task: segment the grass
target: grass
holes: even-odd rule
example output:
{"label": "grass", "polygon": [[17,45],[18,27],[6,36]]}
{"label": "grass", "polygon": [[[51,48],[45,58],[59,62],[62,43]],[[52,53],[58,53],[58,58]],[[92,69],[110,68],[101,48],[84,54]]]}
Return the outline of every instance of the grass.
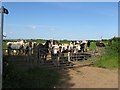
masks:
{"label": "grass", "polygon": [[96,48],[96,42],[91,42],[90,49],[92,50]]}
{"label": "grass", "polygon": [[118,48],[118,42],[116,41],[117,42],[112,42],[114,43],[110,46],[107,46],[105,50],[103,51],[105,52],[104,55],[102,51],[101,55],[102,53],[102,56],[95,58],[94,66],[105,68],[114,69],[118,68],[118,64],[119,66],[118,61],[118,55],[119,57],[118,53],[120,50],[120,48]]}
{"label": "grass", "polygon": [[[40,68],[36,67],[34,68],[30,68],[26,70],[18,69],[17,67],[13,67],[15,66],[10,62],[9,61],[9,66],[5,68],[4,74],[3,77],[3,88],[53,88],[58,82],[60,78],[60,76],[58,72],[56,70],[44,68]],[[8,76],[5,76],[6,75]]]}
{"label": "grass", "polygon": [[104,68],[115,69],[113,68],[118,68],[118,56],[113,54],[114,55],[108,54],[106,54],[102,56],[96,59],[98,60],[94,63],[95,65],[96,66]]}
{"label": "grass", "polygon": [[6,46],[7,42],[8,41],[3,41],[3,48],[7,48],[7,44]]}

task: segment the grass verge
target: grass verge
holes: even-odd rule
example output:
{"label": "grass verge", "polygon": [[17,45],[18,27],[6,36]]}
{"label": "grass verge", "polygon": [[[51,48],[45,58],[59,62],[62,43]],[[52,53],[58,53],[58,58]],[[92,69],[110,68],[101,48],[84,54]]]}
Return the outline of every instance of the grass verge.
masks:
{"label": "grass verge", "polygon": [[120,51],[117,44],[115,44],[119,42],[116,42],[111,45],[112,46],[106,47],[107,48],[103,51],[106,52],[100,56],[96,58],[95,59],[94,66],[105,68],[114,69],[118,68],[118,60],[119,54],[118,56],[119,53],[118,52]]}

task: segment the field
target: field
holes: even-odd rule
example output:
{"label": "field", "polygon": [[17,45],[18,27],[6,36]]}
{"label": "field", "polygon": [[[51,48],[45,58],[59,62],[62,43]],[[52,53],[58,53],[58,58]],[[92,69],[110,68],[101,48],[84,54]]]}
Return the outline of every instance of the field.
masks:
{"label": "field", "polygon": [[[49,88],[53,88],[54,86],[59,87],[59,86],[64,87],[67,85],[66,87],[70,87],[87,88],[85,87],[87,86],[92,88],[94,84],[89,84],[92,83],[101,83],[102,86],[105,87],[109,88],[110,87],[117,87],[117,77],[118,59],[118,55],[120,51],[119,44],[120,40],[116,38],[113,38],[113,41],[111,45],[110,43],[110,46],[108,41],[101,41],[103,42],[107,45],[106,46],[105,48],[99,48],[96,50],[95,42],[94,40],[91,44],[90,51],[91,52],[97,51],[100,55],[96,57],[94,57],[88,60],[77,62],[80,64],[85,63],[83,64],[89,63],[93,63],[92,67],[82,67],[74,69],[62,70],[60,70],[36,67],[34,68],[30,67],[30,68],[26,70],[18,68],[6,58],[4,56],[4,60],[6,60],[9,62],[9,66],[6,70],[5,73],[7,73],[8,77],[4,76],[3,83],[3,87],[9,88],[13,87],[14,88],[24,88],[28,87],[33,88],[45,88],[43,87]],[[6,45],[7,41],[4,41],[3,43],[3,47],[6,48]],[[95,81],[93,82],[89,82],[89,83],[85,82],[89,79],[91,81]],[[98,78],[101,78],[102,82],[103,83],[99,82]],[[76,85],[70,85],[69,86],[70,82],[74,83]],[[106,77],[106,79],[99,77],[100,75],[104,77]],[[97,84],[96,85],[96,87],[101,88],[99,87],[102,87]],[[45,42],[43,41],[39,41],[39,40],[36,42]],[[77,79],[80,79],[81,77],[82,82]],[[110,82],[110,80],[114,81],[110,83],[107,82]],[[111,79],[111,76],[113,76],[115,77]],[[65,41],[66,44],[69,41]],[[64,79],[66,80],[64,81],[60,81]],[[109,72],[109,76],[107,75]],[[60,41],[63,42],[64,44],[64,41]],[[99,69],[102,68],[104,69]],[[96,72],[96,76],[95,74]],[[83,85],[87,85],[85,86]],[[112,70],[114,71],[111,71]],[[70,80],[67,80],[68,79]],[[109,86],[106,86],[107,85]]]}
{"label": "field", "polygon": [[[32,40],[26,40],[27,42],[30,41],[38,43],[43,43],[47,41],[43,39],[38,39],[34,40],[30,39]],[[7,42],[13,42],[18,40],[3,40],[3,48],[7,48],[7,44],[6,46]],[[67,40],[55,40],[58,41],[60,43],[65,44],[69,44],[71,42]],[[94,49],[95,47],[95,42],[97,41],[91,41],[91,47],[89,48]]]}
{"label": "field", "polygon": [[[102,40],[102,42],[104,42],[106,46],[106,47],[103,51],[99,50],[99,52],[103,52],[100,57],[92,58],[91,62],[92,61],[93,61],[95,65],[94,66],[105,68],[117,68],[118,66],[118,52],[120,51],[118,45],[118,44],[120,41],[118,38],[113,38],[113,42],[112,45],[109,45],[109,41],[107,40]],[[96,49],[96,44],[95,46],[96,41],[94,40],[95,41],[91,41],[91,45],[89,49],[90,52],[94,52]],[[44,43],[45,41],[46,40],[39,39],[37,40],[31,40],[34,42],[40,43]],[[3,40],[3,48],[7,48],[6,42],[7,44],[8,40]],[[60,40],[57,42],[64,43],[68,43],[71,41],[64,40]]]}

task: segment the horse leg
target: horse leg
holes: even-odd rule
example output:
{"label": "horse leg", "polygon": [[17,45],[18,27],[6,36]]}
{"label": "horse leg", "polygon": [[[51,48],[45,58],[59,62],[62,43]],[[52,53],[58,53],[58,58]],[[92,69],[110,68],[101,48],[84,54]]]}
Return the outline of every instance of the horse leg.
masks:
{"label": "horse leg", "polygon": [[40,56],[41,61],[40,61],[43,65],[44,63],[44,55],[42,53]]}
{"label": "horse leg", "polygon": [[19,48],[18,53],[19,56],[21,54],[21,50]]}
{"label": "horse leg", "polygon": [[47,61],[47,53],[45,56],[45,61]]}
{"label": "horse leg", "polygon": [[47,54],[45,54],[44,57],[44,63],[46,63],[47,58]]}
{"label": "horse leg", "polygon": [[8,55],[11,55],[11,49],[8,48]]}

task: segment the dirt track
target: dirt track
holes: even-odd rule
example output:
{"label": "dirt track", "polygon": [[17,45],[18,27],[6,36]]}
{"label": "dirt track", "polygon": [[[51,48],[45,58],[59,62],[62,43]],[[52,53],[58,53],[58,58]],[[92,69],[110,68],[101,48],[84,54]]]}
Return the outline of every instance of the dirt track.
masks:
{"label": "dirt track", "polygon": [[59,83],[56,87],[59,88],[118,88],[118,70],[111,70],[99,68],[87,66],[83,67],[75,68],[72,69],[68,69],[60,71],[60,72],[62,75],[62,77]]}

